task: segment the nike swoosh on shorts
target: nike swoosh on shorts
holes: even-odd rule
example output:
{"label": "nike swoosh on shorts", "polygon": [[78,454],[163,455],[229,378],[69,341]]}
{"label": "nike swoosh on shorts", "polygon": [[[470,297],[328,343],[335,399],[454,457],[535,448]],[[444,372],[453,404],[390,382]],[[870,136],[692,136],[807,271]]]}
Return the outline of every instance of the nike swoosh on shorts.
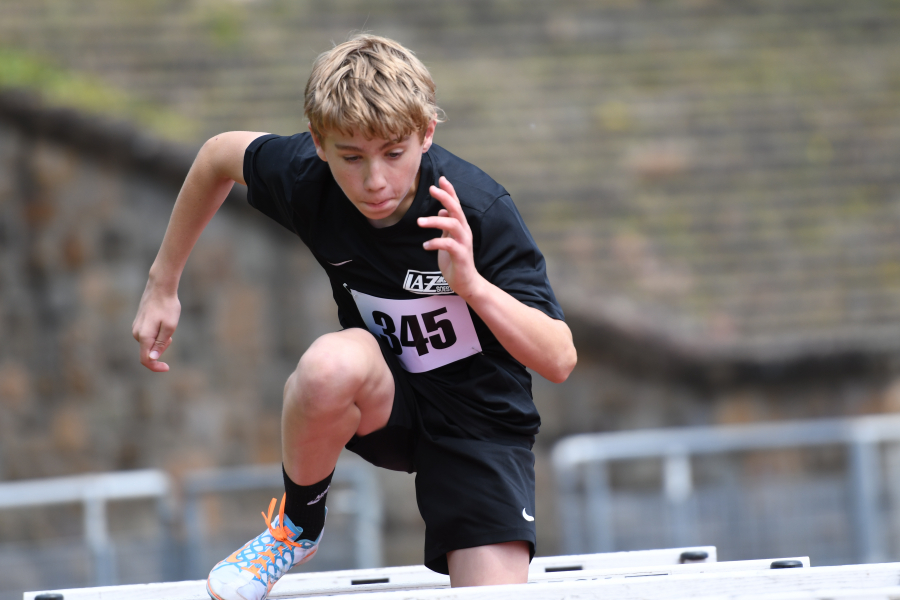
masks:
{"label": "nike swoosh on shorts", "polygon": [[523,508],[522,515],[522,516],[525,520],[530,522],[534,521],[534,517],[527,514],[526,509],[527,508]]}
{"label": "nike swoosh on shorts", "polygon": [[352,259],[337,263],[327,263],[333,266],[341,266],[348,263],[352,262]]}

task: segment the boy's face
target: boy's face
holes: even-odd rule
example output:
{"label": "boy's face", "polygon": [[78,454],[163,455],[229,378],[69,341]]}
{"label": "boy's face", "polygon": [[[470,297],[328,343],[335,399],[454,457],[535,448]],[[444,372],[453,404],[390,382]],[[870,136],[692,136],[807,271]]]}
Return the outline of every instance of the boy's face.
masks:
{"label": "boy's face", "polygon": [[436,122],[432,121],[421,136],[416,132],[400,139],[388,140],[377,138],[369,140],[355,130],[351,136],[338,132],[326,132],[321,140],[313,136],[318,156],[328,163],[335,180],[356,208],[376,227],[386,227],[397,223],[407,211],[415,197],[422,154],[428,150],[432,143]]}

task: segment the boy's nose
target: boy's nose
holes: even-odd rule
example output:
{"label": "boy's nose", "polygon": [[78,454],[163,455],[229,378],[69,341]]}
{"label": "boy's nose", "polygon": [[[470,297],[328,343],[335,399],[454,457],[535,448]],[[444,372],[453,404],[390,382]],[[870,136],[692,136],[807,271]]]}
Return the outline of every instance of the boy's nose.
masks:
{"label": "boy's nose", "polygon": [[367,191],[378,191],[386,186],[386,180],[381,166],[376,163],[370,163],[368,171],[364,181],[364,185]]}

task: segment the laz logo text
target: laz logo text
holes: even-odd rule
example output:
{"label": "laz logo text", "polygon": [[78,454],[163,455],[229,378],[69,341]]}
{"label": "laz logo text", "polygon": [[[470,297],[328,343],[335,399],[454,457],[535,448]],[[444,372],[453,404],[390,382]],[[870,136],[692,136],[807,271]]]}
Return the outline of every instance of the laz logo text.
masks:
{"label": "laz logo text", "polygon": [[440,271],[427,272],[411,270],[408,270],[403,283],[403,289],[417,294],[426,294],[430,295],[441,294],[453,294],[452,290],[444,278]]}

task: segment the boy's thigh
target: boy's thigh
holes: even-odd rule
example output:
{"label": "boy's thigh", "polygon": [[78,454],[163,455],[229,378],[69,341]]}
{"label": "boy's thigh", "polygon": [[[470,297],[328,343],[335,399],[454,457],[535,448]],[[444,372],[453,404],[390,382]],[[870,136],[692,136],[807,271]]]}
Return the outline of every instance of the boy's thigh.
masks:
{"label": "boy's thigh", "polygon": [[530,449],[530,440],[523,440],[521,445],[469,439],[424,436],[417,445],[415,459],[417,470],[416,487],[419,510],[426,524],[425,565],[436,572],[448,574],[447,553],[451,551],[516,541],[528,542],[529,558],[534,556],[536,536],[534,520],[535,496],[534,456]]}

